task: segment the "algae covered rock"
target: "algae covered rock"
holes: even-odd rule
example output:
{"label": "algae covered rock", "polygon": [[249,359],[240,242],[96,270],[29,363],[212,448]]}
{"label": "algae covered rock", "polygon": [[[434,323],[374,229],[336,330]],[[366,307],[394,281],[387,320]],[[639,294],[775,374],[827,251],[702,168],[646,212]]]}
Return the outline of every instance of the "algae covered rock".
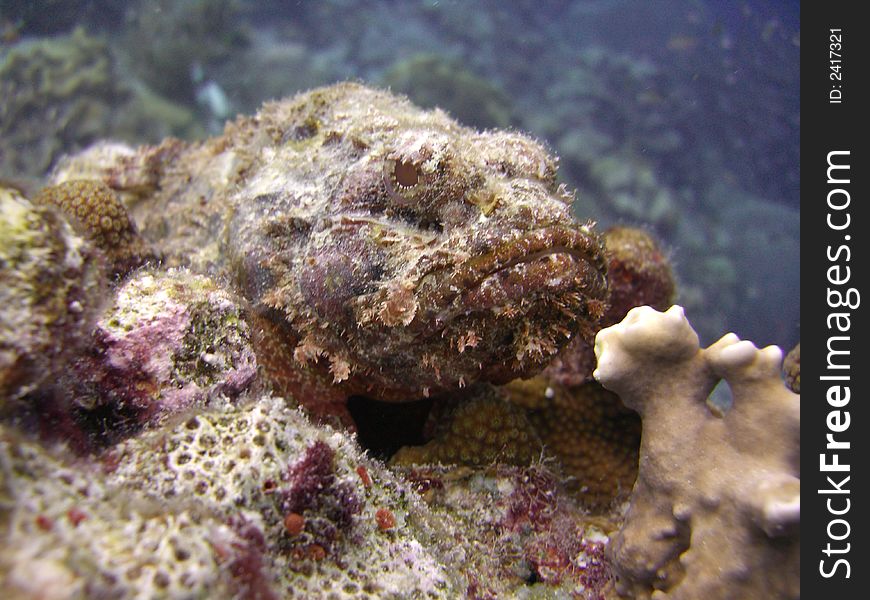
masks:
{"label": "algae covered rock", "polygon": [[[364,455],[346,434],[313,427],[299,411],[287,408],[284,400],[263,396],[241,404],[215,406],[180,423],[140,435],[115,446],[94,463],[71,462],[5,428],[0,433],[0,477],[4,501],[0,510],[0,531],[7,542],[0,551],[0,592],[19,595],[54,594],[65,599],[104,596],[124,598],[230,597],[285,598],[351,594],[367,598],[413,595],[446,599],[461,594],[458,554],[449,552],[447,538],[437,535],[441,526],[407,484]],[[290,514],[301,520],[296,527]]]}
{"label": "algae covered rock", "polygon": [[42,177],[61,156],[85,147],[99,139],[112,136],[130,139],[156,140],[169,135],[194,135],[198,130],[192,113],[157,96],[126,78],[110,46],[104,39],[88,34],[80,27],[69,34],[23,42],[0,55],[0,147],[0,177]]}
{"label": "algae covered rock", "polygon": [[383,83],[394,91],[408,95],[414,102],[425,108],[441,107],[462,123],[482,129],[509,126],[512,120],[512,108],[509,96],[494,84],[472,73],[457,60],[450,60],[434,54],[419,54],[394,64],[383,77]]}
{"label": "algae covered rock", "polygon": [[99,254],[83,238],[79,237],[59,214],[49,209],[34,206],[15,189],[0,186],[0,408],[10,399],[22,397],[42,382],[57,376],[65,363],[82,345],[82,341],[103,301],[105,270]]}
{"label": "algae covered rock", "polygon": [[115,290],[114,300],[96,321],[87,351],[77,358],[67,379],[76,419],[87,422],[97,414],[108,431],[91,433],[107,440],[119,439],[145,425],[151,425],[173,414],[207,406],[215,401],[235,401],[255,380],[257,365],[250,334],[242,309],[234,297],[205,276],[196,276],[184,270],[156,271],[143,270],[131,277]]}
{"label": "algae covered rock", "polygon": [[[240,587],[224,564],[244,554],[248,542],[207,507],[151,499],[130,493],[106,479],[103,464],[78,465],[0,425],[0,474],[4,503],[0,511],[0,529],[5,541],[0,552],[0,596],[11,598],[33,598],[70,599],[94,597],[139,598],[162,598],[206,595],[231,596]],[[227,548],[224,557],[216,551],[219,547]]]}
{"label": "algae covered rock", "polygon": [[103,41],[88,35],[83,29],[76,29],[72,34],[51,39],[33,41],[14,48],[0,61],[0,95],[3,99],[0,109],[0,136],[3,146],[1,173],[6,176],[42,176],[62,153],[74,150],[106,134],[111,128],[114,116],[113,106],[124,101],[129,92],[119,82],[107,44]]}

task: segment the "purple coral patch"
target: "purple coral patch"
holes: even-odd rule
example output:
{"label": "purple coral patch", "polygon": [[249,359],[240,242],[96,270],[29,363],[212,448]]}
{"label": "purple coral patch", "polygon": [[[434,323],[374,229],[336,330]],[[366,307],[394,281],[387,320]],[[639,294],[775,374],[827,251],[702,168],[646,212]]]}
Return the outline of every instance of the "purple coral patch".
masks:
{"label": "purple coral patch", "polygon": [[289,485],[278,493],[279,505],[282,514],[296,513],[306,517],[305,529],[312,537],[311,541],[321,546],[330,553],[342,532],[352,524],[354,516],[362,510],[362,504],[351,483],[338,481],[334,467],[335,450],[326,443],[319,440],[307,449],[302,458],[288,469],[284,478]]}

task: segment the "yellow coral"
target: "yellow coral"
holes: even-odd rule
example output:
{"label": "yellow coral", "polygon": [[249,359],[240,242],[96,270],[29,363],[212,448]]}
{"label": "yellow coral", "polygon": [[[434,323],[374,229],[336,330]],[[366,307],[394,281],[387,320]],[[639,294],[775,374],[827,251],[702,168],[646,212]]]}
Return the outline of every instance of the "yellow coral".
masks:
{"label": "yellow coral", "polygon": [[107,255],[114,274],[123,274],[143,264],[153,256],[139,235],[125,208],[116,195],[107,185],[95,180],[75,180],[44,188],[35,199],[36,204],[49,205],[59,208],[76,229]]}
{"label": "yellow coral", "polygon": [[785,358],[783,366],[784,379],[787,387],[796,394],[800,394],[800,343],[798,343],[788,354]]}
{"label": "yellow coral", "polygon": [[463,403],[455,412],[447,430],[424,446],[402,448],[393,458],[393,463],[401,465],[415,464],[460,463],[470,465],[486,465],[495,462],[522,465],[528,464],[540,455],[541,443],[521,409],[507,402],[490,388],[482,388],[482,393],[472,401]]}
{"label": "yellow coral", "polygon": [[578,492],[587,507],[597,508],[609,506],[614,500],[627,497],[637,476],[640,438],[640,421],[637,415],[624,407],[618,397],[594,382],[572,387],[560,386],[542,375],[528,380],[517,380],[497,390],[488,387],[483,395],[470,402],[465,402],[450,416],[446,429],[424,446],[402,448],[393,458],[393,463],[400,465],[441,463],[446,464],[486,465],[495,462],[524,465],[543,454],[556,458],[563,474],[568,477],[568,489]]}

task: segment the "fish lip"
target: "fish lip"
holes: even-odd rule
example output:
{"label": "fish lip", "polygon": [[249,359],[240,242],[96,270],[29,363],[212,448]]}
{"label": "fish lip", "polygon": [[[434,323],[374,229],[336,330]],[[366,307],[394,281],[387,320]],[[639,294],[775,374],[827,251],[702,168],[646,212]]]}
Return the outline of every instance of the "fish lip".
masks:
{"label": "fish lip", "polygon": [[[492,251],[482,255],[472,257],[457,265],[446,265],[426,273],[418,279],[418,289],[422,289],[430,302],[422,302],[417,321],[422,325],[426,323],[439,332],[456,317],[470,311],[462,305],[461,299],[479,288],[487,280],[520,264],[533,262],[546,256],[564,254],[572,258],[578,271],[582,269],[581,263],[587,263],[598,276],[596,282],[589,282],[583,291],[601,299],[606,298],[607,288],[606,280],[607,264],[603,244],[599,236],[594,232],[592,223],[580,224],[557,224],[539,227],[500,243]],[[441,278],[432,289],[426,290],[423,282],[430,277]]]}
{"label": "fish lip", "polygon": [[499,244],[492,252],[471,259],[462,264],[455,271],[460,279],[459,283],[465,284],[461,289],[467,290],[478,286],[486,279],[519,264],[535,261],[546,256],[556,254],[567,254],[576,260],[588,263],[602,276],[606,275],[607,267],[603,246],[590,224],[577,226],[555,225],[540,227]]}
{"label": "fish lip", "polygon": [[[552,254],[567,254],[578,260],[589,263],[600,273],[606,273],[606,262],[603,249],[589,225],[585,225],[575,228],[557,225],[534,230],[499,246],[493,254],[507,253],[508,259],[502,260],[481,278],[478,283],[482,282],[487,277],[521,263],[531,262]],[[511,248],[519,248],[521,252],[510,253]]]}

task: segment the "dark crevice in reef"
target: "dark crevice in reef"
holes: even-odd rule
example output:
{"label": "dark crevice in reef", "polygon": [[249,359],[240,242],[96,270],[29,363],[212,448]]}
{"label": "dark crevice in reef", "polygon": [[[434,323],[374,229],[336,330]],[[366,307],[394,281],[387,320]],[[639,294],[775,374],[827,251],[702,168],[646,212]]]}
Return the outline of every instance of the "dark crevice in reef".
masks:
{"label": "dark crevice in reef", "polygon": [[358,431],[358,440],[361,446],[374,456],[386,461],[403,446],[420,445],[425,442],[423,428],[432,405],[432,399],[401,403],[377,401],[363,396],[351,396],[348,400],[347,405]]}

